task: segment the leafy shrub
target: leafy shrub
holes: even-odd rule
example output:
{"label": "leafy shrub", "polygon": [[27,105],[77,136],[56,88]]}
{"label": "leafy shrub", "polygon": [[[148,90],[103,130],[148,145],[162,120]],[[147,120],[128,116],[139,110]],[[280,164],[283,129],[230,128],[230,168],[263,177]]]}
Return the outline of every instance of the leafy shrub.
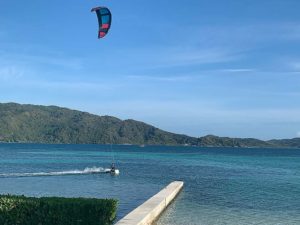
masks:
{"label": "leafy shrub", "polygon": [[112,224],[116,215],[117,201],[110,199],[98,199],[76,198],[65,198],[53,197],[35,198],[22,196],[0,195],[0,224],[3,225],[108,225]]}

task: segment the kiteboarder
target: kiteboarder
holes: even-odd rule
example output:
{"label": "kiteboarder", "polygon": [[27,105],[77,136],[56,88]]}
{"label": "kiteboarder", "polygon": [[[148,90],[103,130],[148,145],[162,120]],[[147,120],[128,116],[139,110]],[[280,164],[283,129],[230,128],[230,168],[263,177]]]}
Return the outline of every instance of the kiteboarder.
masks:
{"label": "kiteboarder", "polygon": [[115,168],[116,170],[115,166],[114,162],[113,164],[112,162],[111,169],[111,173],[115,173]]}

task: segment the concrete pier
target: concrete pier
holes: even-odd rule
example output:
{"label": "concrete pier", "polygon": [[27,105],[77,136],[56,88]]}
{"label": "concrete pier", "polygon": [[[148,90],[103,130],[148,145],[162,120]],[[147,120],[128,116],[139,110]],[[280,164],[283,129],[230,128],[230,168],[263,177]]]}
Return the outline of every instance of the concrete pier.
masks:
{"label": "concrete pier", "polygon": [[175,198],[182,189],[184,183],[180,181],[174,181],[158,193],[141,205],[131,212],[118,222],[114,225],[150,225],[156,220],[157,220],[160,215]]}

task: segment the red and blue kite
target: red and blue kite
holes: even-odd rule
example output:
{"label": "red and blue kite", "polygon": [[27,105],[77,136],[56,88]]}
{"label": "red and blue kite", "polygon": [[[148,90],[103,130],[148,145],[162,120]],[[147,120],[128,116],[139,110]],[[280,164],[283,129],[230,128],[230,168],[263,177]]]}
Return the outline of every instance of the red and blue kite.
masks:
{"label": "red and blue kite", "polygon": [[96,12],[98,20],[99,26],[98,37],[99,39],[105,37],[108,32],[111,26],[112,18],[112,17],[111,13],[109,9],[105,7],[96,7],[91,10],[91,12]]}

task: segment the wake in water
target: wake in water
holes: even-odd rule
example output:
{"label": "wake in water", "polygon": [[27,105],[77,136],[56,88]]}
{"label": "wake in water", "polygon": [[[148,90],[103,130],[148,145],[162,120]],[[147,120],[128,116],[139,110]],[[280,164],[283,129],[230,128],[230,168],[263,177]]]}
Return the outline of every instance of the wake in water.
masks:
{"label": "wake in water", "polygon": [[93,167],[91,168],[86,168],[83,170],[71,170],[67,171],[49,172],[45,172],[27,173],[8,173],[0,174],[0,178],[21,177],[27,177],[46,176],[55,176],[74,175],[80,175],[95,174],[106,173],[110,171],[110,169],[106,169],[101,167]]}

